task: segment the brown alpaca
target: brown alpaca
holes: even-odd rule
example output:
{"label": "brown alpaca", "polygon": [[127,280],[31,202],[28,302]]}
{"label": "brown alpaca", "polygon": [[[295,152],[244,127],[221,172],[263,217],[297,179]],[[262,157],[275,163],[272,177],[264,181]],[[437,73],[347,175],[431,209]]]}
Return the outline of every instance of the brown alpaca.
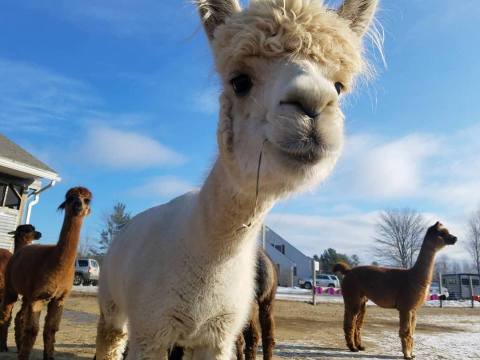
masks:
{"label": "brown alpaca", "polygon": [[[9,234],[14,236],[14,253],[24,246],[31,244],[33,241],[41,238],[41,233],[35,230],[35,227],[29,224],[24,225],[19,225],[16,230],[8,233]],[[5,283],[4,274],[5,274],[8,262],[13,255],[8,250],[0,249],[0,301],[3,297]],[[8,351],[7,344],[8,328],[9,324],[5,327],[0,327],[0,352]],[[19,311],[15,319],[15,323],[19,322],[23,313]]]}
{"label": "brown alpaca", "polygon": [[[274,343],[274,328],[273,307],[278,281],[277,273],[275,265],[262,249],[259,249],[258,254],[256,272],[256,295],[255,300],[249,321],[242,334],[240,334],[236,342],[237,360],[252,360],[256,359],[256,352],[259,340],[259,328],[260,326],[262,337],[263,360],[272,360],[272,354]],[[179,347],[174,347],[167,358],[170,360],[182,360],[184,353],[183,348]]]}
{"label": "brown alpaca", "polygon": [[341,284],[345,307],[344,328],[346,343],[350,350],[354,352],[365,349],[361,340],[361,331],[366,309],[366,304],[369,299],[379,306],[385,308],[398,309],[400,317],[400,329],[399,334],[402,344],[402,349],[405,359],[413,359],[413,336],[416,325],[416,310],[424,303],[432,278],[435,256],[437,252],[445,246],[455,244],[457,240],[443,225],[438,222],[428,229],[415,265],[410,269],[399,269],[370,266],[361,266],[350,269],[345,263],[339,263],[334,266],[333,271],[345,274]]}
{"label": "brown alpaca", "polygon": [[239,337],[236,344],[237,348],[237,360],[255,360],[259,338],[259,330],[261,330],[262,339],[263,357],[264,360],[271,360],[274,343],[274,328],[273,307],[278,281],[277,273],[275,265],[263,250],[259,250],[257,259],[256,290],[256,302],[253,306],[250,319],[242,334]]}
{"label": "brown alpaca", "polygon": [[6,326],[10,320],[13,305],[17,299],[19,294],[23,296],[22,308],[24,312],[21,326],[18,330],[20,340],[18,354],[18,360],[28,360],[39,330],[39,318],[44,303],[48,301],[48,310],[45,320],[45,326],[43,334],[44,344],[44,360],[49,360],[53,359],[55,335],[58,330],[63,310],[63,304],[72,287],[74,274],[74,263],[80,236],[80,232],[84,217],[90,213],[90,202],[92,195],[88,189],[80,187],[69,189],[66,195],[66,200],[58,207],[65,210],[65,216],[58,243],[54,245],[31,245],[22,248],[12,257],[7,267],[5,279],[6,284],[0,316],[0,326]]}

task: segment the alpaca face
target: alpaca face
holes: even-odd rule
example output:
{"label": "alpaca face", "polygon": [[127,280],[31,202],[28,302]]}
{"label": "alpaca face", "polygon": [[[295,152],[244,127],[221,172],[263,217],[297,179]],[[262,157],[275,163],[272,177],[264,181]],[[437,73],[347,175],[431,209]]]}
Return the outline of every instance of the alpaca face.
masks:
{"label": "alpaca face", "polygon": [[24,224],[26,225],[19,225],[15,231],[8,233],[15,236],[13,237],[16,239],[22,239],[26,241],[27,242],[31,242],[35,240],[39,240],[40,239],[42,235],[40,232],[36,231],[34,226],[29,224]]}
{"label": "alpaca face", "polygon": [[65,211],[71,215],[76,216],[86,216],[90,214],[90,204],[92,197],[92,193],[87,189],[83,187],[76,187],[71,189],[66,193],[65,200],[61,205],[60,203],[59,209],[65,209]]}
{"label": "alpaca face", "polygon": [[444,225],[438,222],[436,224],[429,228],[427,234],[427,238],[433,243],[436,250],[439,250],[448,245],[454,245],[457,241],[457,237],[449,233],[448,229]]}
{"label": "alpaca face", "polygon": [[309,0],[263,0],[252,1],[249,8],[242,10],[236,0],[197,0],[202,18],[214,52],[217,69],[222,79],[221,116],[218,134],[220,153],[226,159],[233,179],[241,187],[252,187],[255,183],[260,153],[262,152],[261,185],[279,191],[290,191],[300,186],[324,179],[331,170],[341,152],[343,141],[343,115],[340,108],[340,96],[351,89],[354,78],[363,68],[361,39],[371,20],[377,1],[349,0],[337,11],[326,10],[321,1]]}

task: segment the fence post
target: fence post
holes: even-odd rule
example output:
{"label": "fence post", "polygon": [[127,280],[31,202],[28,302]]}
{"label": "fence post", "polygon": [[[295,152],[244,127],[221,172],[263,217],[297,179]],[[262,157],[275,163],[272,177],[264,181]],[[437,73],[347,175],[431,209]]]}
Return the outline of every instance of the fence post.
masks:
{"label": "fence post", "polygon": [[469,275],[469,283],[470,289],[471,303],[471,307],[474,308],[474,302],[473,285],[472,277],[473,276]]}
{"label": "fence post", "polygon": [[315,307],[316,304],[316,263],[317,263],[313,258],[312,261],[312,302]]}
{"label": "fence post", "polygon": [[440,298],[440,308],[443,308],[443,302],[442,298],[443,294],[442,275],[441,273],[438,274],[439,278],[439,288],[440,296],[439,294]]}

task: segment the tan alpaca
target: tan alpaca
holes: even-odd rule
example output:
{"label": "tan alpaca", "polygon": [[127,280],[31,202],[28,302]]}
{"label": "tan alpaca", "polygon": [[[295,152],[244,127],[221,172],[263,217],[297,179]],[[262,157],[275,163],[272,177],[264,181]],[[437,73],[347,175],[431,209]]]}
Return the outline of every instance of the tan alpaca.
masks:
{"label": "tan alpaca", "polygon": [[6,277],[6,287],[0,314],[0,326],[6,326],[10,319],[13,305],[17,299],[19,294],[22,295],[23,323],[19,331],[20,344],[18,360],[28,360],[39,329],[39,322],[40,314],[44,304],[48,302],[48,308],[43,335],[44,341],[44,360],[53,360],[55,335],[58,330],[63,310],[64,301],[69,294],[73,283],[75,258],[80,237],[80,231],[84,219],[90,212],[90,202],[92,195],[88,189],[80,187],[69,189],[66,195],[66,200],[58,207],[65,210],[65,216],[58,243],[54,245],[31,245],[22,248],[14,255],[7,266]]}
{"label": "tan alpaca", "polygon": [[[33,241],[41,238],[41,233],[35,230],[35,226],[29,224],[19,225],[15,231],[8,233],[14,236],[14,254],[23,247],[32,243]],[[0,248],[0,305],[3,298],[5,283],[4,277],[8,263],[12,255],[9,251]],[[9,323],[8,325],[0,328],[0,352],[4,352],[8,351],[7,344],[8,329]],[[15,320],[15,324],[20,323],[22,316],[22,311],[19,311],[16,316]]]}
{"label": "tan alpaca", "polygon": [[428,229],[415,265],[410,269],[399,269],[370,266],[361,266],[350,269],[345,263],[337,263],[332,270],[344,274],[341,286],[345,305],[344,331],[347,344],[350,350],[354,352],[365,349],[361,340],[361,330],[365,314],[367,301],[371,300],[379,306],[385,308],[393,308],[398,310],[400,315],[400,329],[399,333],[401,340],[404,359],[413,359],[413,336],[416,325],[416,310],[424,303],[432,278],[435,256],[437,252],[447,245],[452,245],[456,243],[458,237],[452,236],[443,225],[438,222]]}
{"label": "tan alpaca", "polygon": [[256,239],[264,218],[276,201],[289,194],[322,181],[331,171],[342,150],[343,138],[343,117],[340,106],[341,95],[351,89],[356,75],[365,70],[362,41],[375,12],[377,0],[346,0],[339,10],[328,9],[321,0],[253,0],[243,10],[238,0],[196,0],[200,15],[213,52],[222,87],[218,132],[218,156],[200,191],[183,195],[163,205],[149,209],[136,216],[117,236],[105,257],[100,277],[99,300],[101,313],[98,325],[96,348],[97,360],[120,360],[127,337],[129,345],[128,360],[147,359],[165,359],[169,349],[176,344],[185,348],[185,354],[194,359],[231,360],[236,339],[248,319],[254,295]]}

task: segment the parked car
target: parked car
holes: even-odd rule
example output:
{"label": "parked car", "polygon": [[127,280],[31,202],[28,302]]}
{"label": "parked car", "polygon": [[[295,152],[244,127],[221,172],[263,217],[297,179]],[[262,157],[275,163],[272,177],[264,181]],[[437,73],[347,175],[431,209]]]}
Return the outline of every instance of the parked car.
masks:
{"label": "parked car", "polygon": [[[316,287],[332,287],[336,288],[340,287],[340,282],[337,276],[333,275],[325,274],[318,274],[316,277]],[[299,286],[306,289],[311,289],[313,283],[312,278],[308,278],[310,279],[299,279]]]}
{"label": "parked car", "polygon": [[434,294],[438,295],[441,300],[445,300],[449,298],[449,292],[447,288],[443,286],[440,292],[440,287],[438,282],[432,282],[429,289],[429,297]]}
{"label": "parked car", "polygon": [[97,285],[98,283],[100,269],[98,263],[95,259],[77,259],[75,262],[75,271],[74,284],[75,286],[82,285]]}

